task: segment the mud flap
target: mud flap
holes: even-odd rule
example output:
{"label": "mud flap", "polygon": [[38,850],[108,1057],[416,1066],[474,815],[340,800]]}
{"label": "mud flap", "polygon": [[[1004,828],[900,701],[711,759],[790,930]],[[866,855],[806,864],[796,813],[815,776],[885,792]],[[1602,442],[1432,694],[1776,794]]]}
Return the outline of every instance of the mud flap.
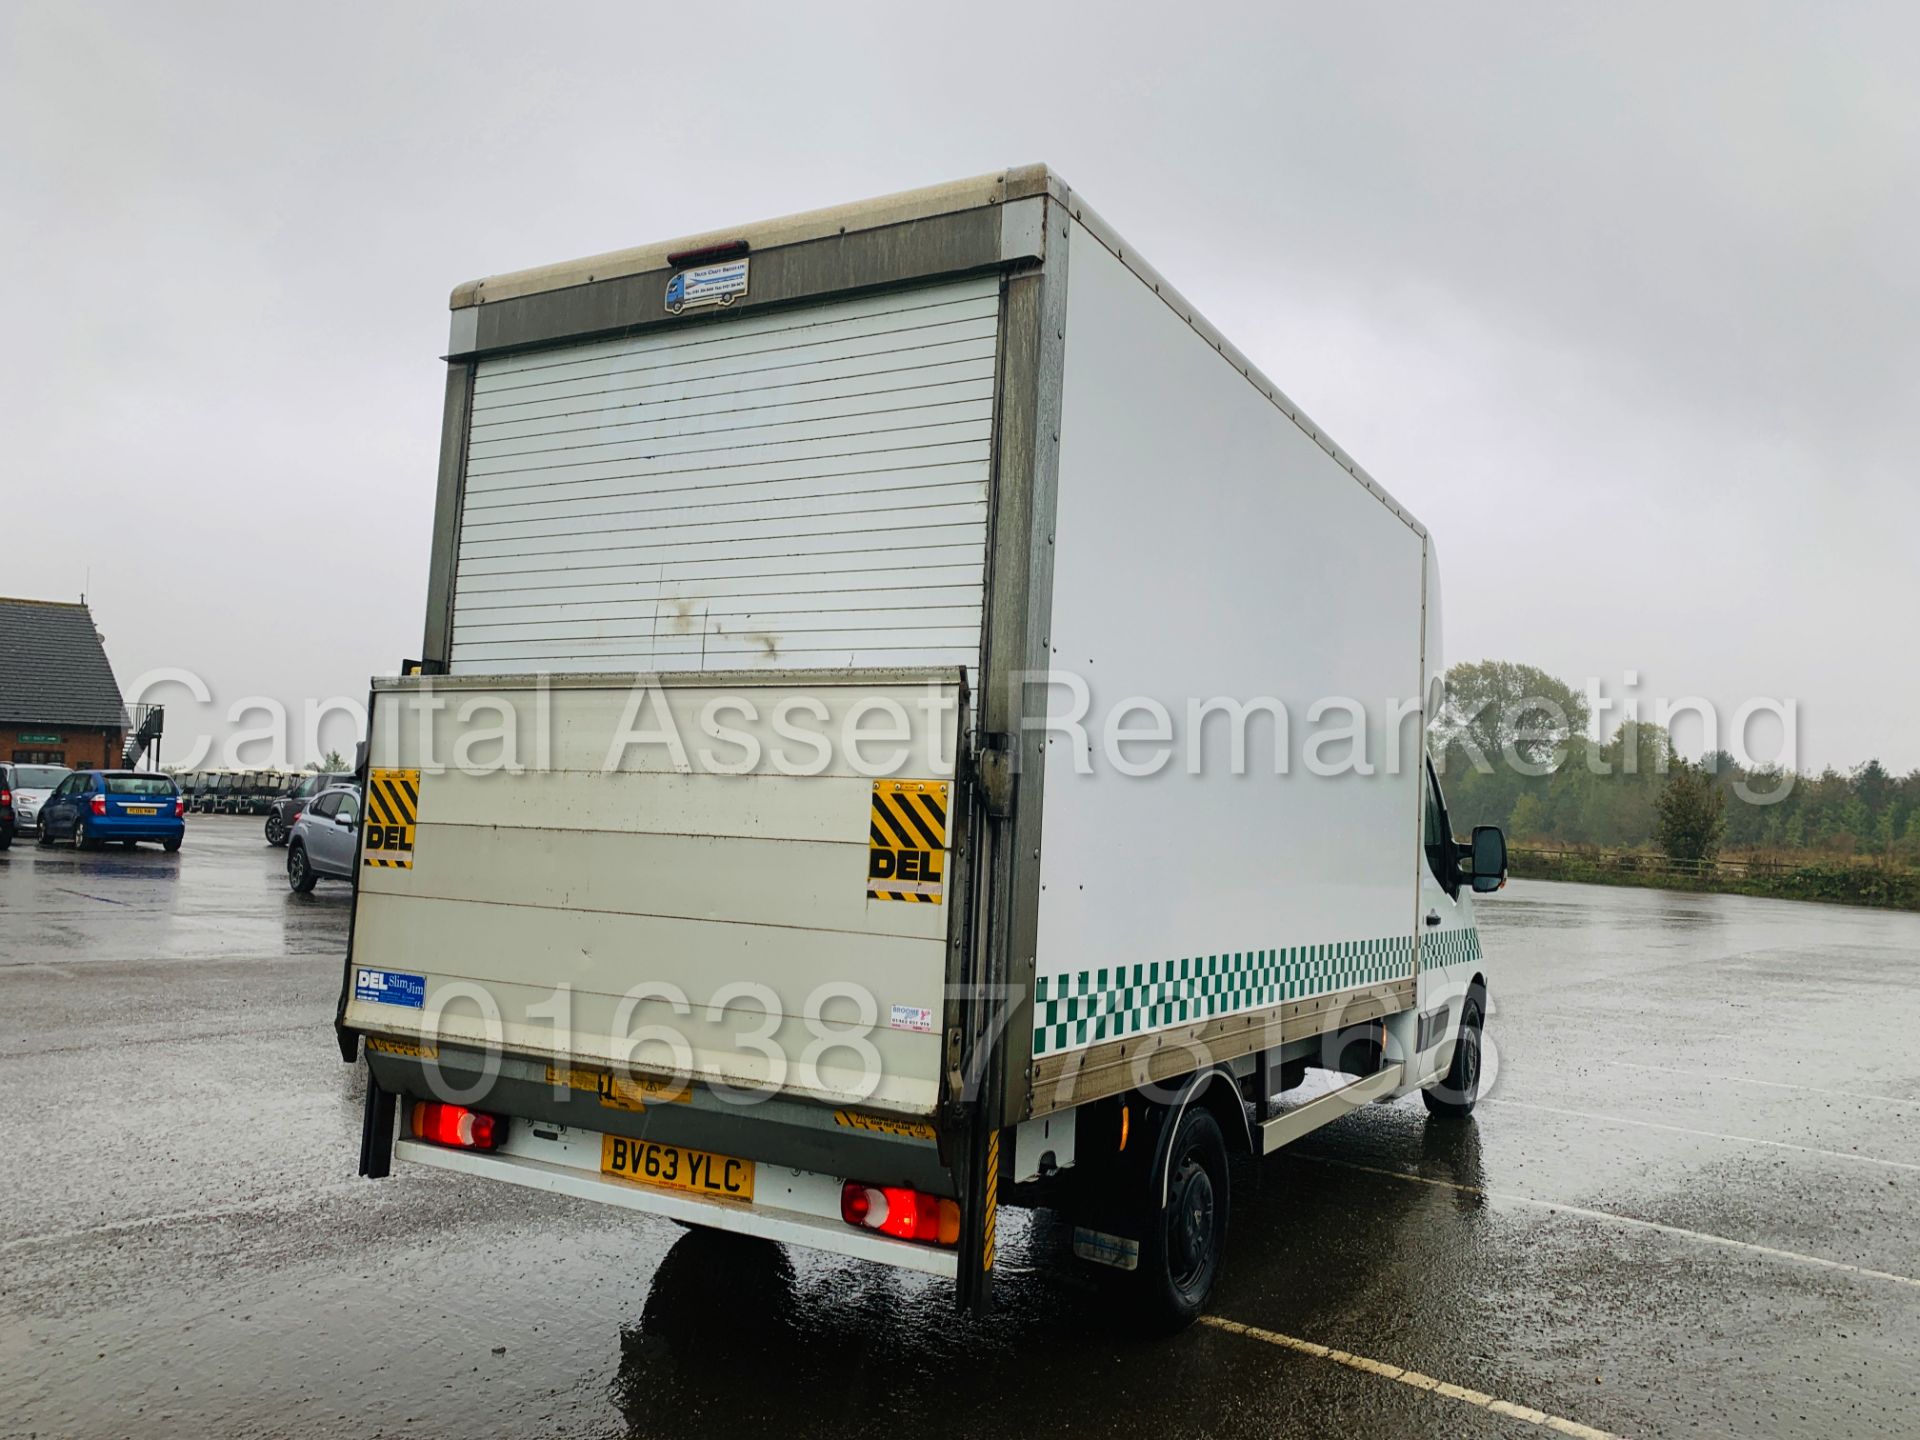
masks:
{"label": "mud flap", "polygon": [[369,1066],[367,1074],[359,1166],[358,1174],[371,1179],[386,1178],[390,1175],[396,1124],[397,1096],[381,1087]]}

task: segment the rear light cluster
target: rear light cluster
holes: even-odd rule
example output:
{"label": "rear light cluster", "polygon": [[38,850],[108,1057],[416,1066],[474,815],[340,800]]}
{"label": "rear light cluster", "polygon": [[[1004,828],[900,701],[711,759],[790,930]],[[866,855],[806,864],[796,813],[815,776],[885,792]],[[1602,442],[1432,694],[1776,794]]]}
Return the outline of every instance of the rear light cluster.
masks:
{"label": "rear light cluster", "polygon": [[185,808],[185,802],[183,798],[176,797],[173,809],[173,817],[178,818],[183,817]]}
{"label": "rear light cluster", "polygon": [[410,1128],[413,1136],[442,1145],[481,1150],[495,1149],[505,1137],[506,1123],[501,1117],[441,1102],[418,1101],[413,1104],[410,1114]]}
{"label": "rear light cluster", "polygon": [[960,1231],[960,1212],[956,1201],[907,1188],[847,1182],[842,1189],[841,1217],[851,1226],[869,1229],[901,1239],[945,1246],[957,1245]]}
{"label": "rear light cluster", "polygon": [[94,816],[103,817],[107,814],[105,796],[101,793],[95,793],[91,799],[91,812]]}

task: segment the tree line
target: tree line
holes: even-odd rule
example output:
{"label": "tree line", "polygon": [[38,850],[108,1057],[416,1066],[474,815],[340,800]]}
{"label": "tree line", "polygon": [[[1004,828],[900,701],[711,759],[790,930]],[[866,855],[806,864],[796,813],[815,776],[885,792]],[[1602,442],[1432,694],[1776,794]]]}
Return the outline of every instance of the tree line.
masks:
{"label": "tree line", "polygon": [[1625,721],[1602,743],[1588,737],[1588,697],[1536,667],[1508,661],[1458,663],[1447,671],[1447,697],[1435,727],[1435,753],[1455,827],[1464,834],[1472,824],[1500,824],[1514,843],[1654,849],[1684,859],[1708,859],[1724,850],[1821,853],[1834,856],[1873,856],[1920,864],[1920,770],[1897,778],[1875,758],[1844,772],[1801,773],[1782,767],[1742,767],[1724,750],[1690,763],[1676,753],[1667,731],[1647,722]]}

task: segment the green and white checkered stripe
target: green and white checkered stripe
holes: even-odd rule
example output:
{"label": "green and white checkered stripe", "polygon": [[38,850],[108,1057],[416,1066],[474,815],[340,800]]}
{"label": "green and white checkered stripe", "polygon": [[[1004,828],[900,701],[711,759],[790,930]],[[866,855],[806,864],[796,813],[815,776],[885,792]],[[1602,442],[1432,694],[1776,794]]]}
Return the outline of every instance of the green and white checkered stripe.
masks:
{"label": "green and white checkered stripe", "polygon": [[1411,935],[1378,939],[1214,954],[1036,978],[1033,1054],[1039,1056],[1175,1025],[1410,977],[1415,949]]}
{"label": "green and white checkered stripe", "polygon": [[1428,968],[1441,968],[1453,965],[1481,962],[1482,952],[1476,927],[1467,927],[1423,936],[1422,965]]}

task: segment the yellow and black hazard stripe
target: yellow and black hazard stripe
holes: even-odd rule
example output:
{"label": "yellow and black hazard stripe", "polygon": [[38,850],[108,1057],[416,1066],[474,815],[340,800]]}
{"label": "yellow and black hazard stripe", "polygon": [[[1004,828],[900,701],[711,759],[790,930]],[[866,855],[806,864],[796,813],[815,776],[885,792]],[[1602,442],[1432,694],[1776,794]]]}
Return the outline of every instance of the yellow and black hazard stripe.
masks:
{"label": "yellow and black hazard stripe", "polygon": [[379,868],[412,868],[419,795],[420,773],[417,769],[389,769],[373,768],[368,775],[363,834],[363,862],[365,866]]}
{"label": "yellow and black hazard stripe", "polygon": [[996,1128],[988,1135],[986,1164],[983,1225],[983,1240],[981,1254],[983,1271],[992,1269],[994,1264],[997,1226],[997,1197],[1000,1163],[1000,1134]]}
{"label": "yellow and black hazard stripe", "polygon": [[948,782],[925,780],[875,780],[872,787],[867,899],[941,904],[943,896],[947,841]]}

